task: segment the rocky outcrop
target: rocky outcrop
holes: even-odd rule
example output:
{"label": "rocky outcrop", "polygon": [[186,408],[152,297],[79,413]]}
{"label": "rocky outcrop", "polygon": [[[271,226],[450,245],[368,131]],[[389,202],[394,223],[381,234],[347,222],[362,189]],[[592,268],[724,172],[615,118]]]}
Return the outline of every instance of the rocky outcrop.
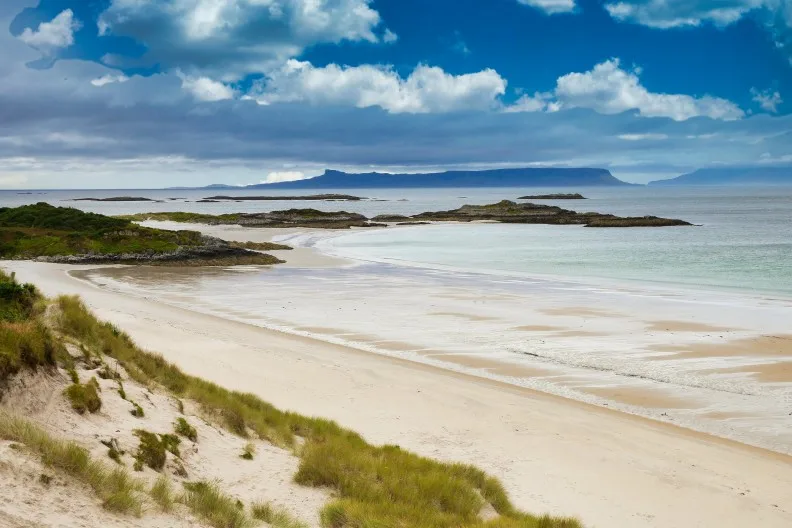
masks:
{"label": "rocky outcrop", "polygon": [[245,214],[240,214],[236,223],[246,227],[307,227],[329,229],[347,229],[353,227],[372,227],[366,216],[356,213],[350,213],[345,211],[331,212],[320,211],[315,209],[290,209],[290,210]]}
{"label": "rocky outcrop", "polygon": [[652,217],[619,217],[612,215],[597,213],[580,213],[555,206],[527,203],[520,204],[507,200],[495,204],[485,205],[465,205],[457,209],[448,211],[421,213],[410,218],[416,220],[458,222],[489,221],[505,223],[568,225],[584,225],[590,227],[655,227],[692,225],[687,222],[681,220]]}
{"label": "rocky outcrop", "polygon": [[42,256],[34,259],[41,262],[73,264],[124,264],[188,266],[223,265],[270,265],[284,262],[271,255],[250,250],[233,245],[225,241],[213,237],[203,236],[204,245],[184,246],[172,251],[109,254],[95,253],[72,255]]}

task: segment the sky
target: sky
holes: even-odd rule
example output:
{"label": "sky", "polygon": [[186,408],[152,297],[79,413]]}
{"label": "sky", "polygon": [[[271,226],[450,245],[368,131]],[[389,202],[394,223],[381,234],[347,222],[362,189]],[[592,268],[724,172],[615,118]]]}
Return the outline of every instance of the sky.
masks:
{"label": "sky", "polygon": [[603,167],[625,181],[642,183],[712,166],[792,166],[792,0],[1,0],[0,5],[0,188],[153,188],[178,185],[247,184],[314,177],[329,168],[358,172],[413,172],[510,167]]}

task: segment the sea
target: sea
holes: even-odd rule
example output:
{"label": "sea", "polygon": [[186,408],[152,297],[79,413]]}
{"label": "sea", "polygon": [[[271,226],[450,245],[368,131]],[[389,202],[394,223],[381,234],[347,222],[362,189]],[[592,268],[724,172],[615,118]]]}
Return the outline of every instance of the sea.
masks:
{"label": "sea", "polygon": [[[205,213],[252,212],[308,207],[356,212],[371,216],[388,213],[408,215],[554,192],[580,192],[588,199],[541,202],[576,210],[631,216],[652,215],[684,219],[694,227],[601,229],[584,227],[501,224],[444,224],[326,232],[300,230],[279,236],[278,240],[345,259],[350,265],[328,268],[277,267],[195,270],[119,268],[85,273],[80,276],[100,286],[256,325],[471,374],[660,420],[792,455],[792,187],[635,187],[592,188],[350,189],[342,192],[367,198],[358,202],[248,201],[198,202],[212,195],[292,195],[339,191],[193,190],[118,190],[0,192],[0,206],[14,206],[41,201],[111,215],[143,212],[188,211]],[[128,195],[150,198],[154,202],[92,202],[72,200]]]}

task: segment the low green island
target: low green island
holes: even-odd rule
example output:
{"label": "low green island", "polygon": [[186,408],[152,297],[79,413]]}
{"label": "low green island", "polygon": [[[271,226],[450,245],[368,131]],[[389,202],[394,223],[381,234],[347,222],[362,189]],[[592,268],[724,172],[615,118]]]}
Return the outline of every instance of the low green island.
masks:
{"label": "low green island", "polygon": [[652,216],[626,217],[593,212],[582,213],[555,206],[529,203],[520,203],[504,200],[495,204],[483,205],[465,205],[457,209],[446,211],[426,212],[410,216],[394,214],[384,214],[369,218],[361,214],[343,211],[329,212],[312,209],[299,209],[254,213],[236,213],[217,215],[177,212],[142,213],[120,217],[127,220],[136,221],[156,220],[217,225],[239,225],[247,227],[272,228],[302,227],[328,229],[347,229],[355,227],[381,227],[393,224],[418,224],[436,222],[489,222],[561,225],[582,225],[588,227],[664,227],[693,225],[683,220],[663,218]]}
{"label": "low green island", "polygon": [[286,248],[279,245],[250,247],[239,243],[231,243],[193,231],[182,230],[172,231],[143,227],[128,220],[91,213],[72,208],[57,207],[44,202],[13,208],[0,208],[0,259],[34,260],[75,264],[103,264],[107,263],[163,265],[267,265],[281,263],[279,258],[257,251],[265,247],[270,250]]}

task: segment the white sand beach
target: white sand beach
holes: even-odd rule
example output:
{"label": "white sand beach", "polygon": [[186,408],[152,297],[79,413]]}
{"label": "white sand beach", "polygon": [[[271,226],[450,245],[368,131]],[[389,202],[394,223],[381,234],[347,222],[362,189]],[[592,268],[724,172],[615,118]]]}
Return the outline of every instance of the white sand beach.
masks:
{"label": "white sand beach", "polygon": [[330,418],[364,435],[371,442],[396,444],[426,456],[472,463],[501,478],[518,506],[533,511],[579,516],[590,527],[742,527],[746,526],[785,527],[792,523],[788,499],[792,490],[792,458],[787,456],[625,414],[513,386],[248,325],[102,289],[68,275],[74,267],[25,262],[7,262],[2,265],[23,281],[34,282],[46,295],[80,294],[97,315],[125,329],[142,347],[159,352],[191,374],[197,375],[234,389],[255,393],[280,408]]}

